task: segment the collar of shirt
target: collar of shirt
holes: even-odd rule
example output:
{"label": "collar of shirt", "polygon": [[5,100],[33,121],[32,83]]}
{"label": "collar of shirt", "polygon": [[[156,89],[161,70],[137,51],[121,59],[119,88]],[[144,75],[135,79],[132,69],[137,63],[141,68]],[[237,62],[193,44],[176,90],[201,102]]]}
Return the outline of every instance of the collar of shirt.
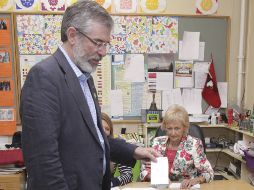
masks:
{"label": "collar of shirt", "polygon": [[67,53],[62,46],[59,46],[59,48],[62,52],[67,60],[69,64],[78,78],[82,81],[87,81],[90,76],[90,74],[88,73],[83,72],[85,73],[83,73],[73,62],[70,58]]}

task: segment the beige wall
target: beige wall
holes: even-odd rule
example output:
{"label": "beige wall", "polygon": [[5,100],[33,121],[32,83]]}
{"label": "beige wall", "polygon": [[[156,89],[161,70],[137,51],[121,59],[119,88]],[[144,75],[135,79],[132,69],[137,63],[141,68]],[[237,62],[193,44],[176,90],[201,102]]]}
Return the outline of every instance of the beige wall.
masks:
{"label": "beige wall", "polygon": [[[238,59],[237,61],[238,53],[239,42],[240,20],[241,0],[219,0],[219,7],[217,13],[214,15],[223,16],[229,16],[231,21],[229,41],[228,58],[227,78],[228,80],[228,101],[229,105],[237,104],[237,89],[238,67]],[[252,35],[254,32],[254,28],[253,19],[250,18],[254,18],[254,0],[249,0],[249,14],[247,48],[246,66],[247,70],[246,77],[246,87],[245,100],[246,108],[251,108],[254,101],[253,99],[254,95],[254,90],[251,85],[254,81],[254,63],[251,63],[254,58],[254,53],[251,53],[254,45],[254,36]],[[168,5],[166,13],[170,14],[196,15],[195,0],[168,0]]]}

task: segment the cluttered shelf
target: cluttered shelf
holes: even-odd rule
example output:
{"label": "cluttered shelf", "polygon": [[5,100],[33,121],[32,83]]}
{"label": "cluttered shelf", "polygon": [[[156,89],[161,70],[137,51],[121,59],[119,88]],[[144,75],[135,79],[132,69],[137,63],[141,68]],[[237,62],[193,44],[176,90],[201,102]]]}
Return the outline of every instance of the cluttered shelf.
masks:
{"label": "cluttered shelf", "polygon": [[242,159],[242,156],[233,152],[233,151],[227,148],[207,148],[206,151],[208,153],[218,152],[222,152],[242,162],[242,163],[246,163],[246,161]]}
{"label": "cluttered shelf", "polygon": [[254,137],[254,134],[246,130],[243,130],[239,129],[239,127],[228,126],[227,124],[213,125],[207,125],[204,124],[200,125],[200,127],[205,128],[225,128],[230,130],[235,131],[242,134],[247,135],[251,137]]}

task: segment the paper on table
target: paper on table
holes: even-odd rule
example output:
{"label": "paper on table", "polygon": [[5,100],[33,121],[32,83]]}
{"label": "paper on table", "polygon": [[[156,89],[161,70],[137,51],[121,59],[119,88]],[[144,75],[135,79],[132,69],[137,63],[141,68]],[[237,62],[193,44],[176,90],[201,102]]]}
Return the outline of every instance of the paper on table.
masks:
{"label": "paper on table", "polygon": [[158,157],[157,159],[157,163],[153,162],[151,162],[151,183],[152,185],[167,184],[169,183],[168,170],[168,161],[167,157]]}
{"label": "paper on table", "polygon": [[[171,183],[169,187],[171,189],[180,189],[181,183]],[[197,185],[192,186],[190,189],[200,189],[200,184],[195,184]]]}

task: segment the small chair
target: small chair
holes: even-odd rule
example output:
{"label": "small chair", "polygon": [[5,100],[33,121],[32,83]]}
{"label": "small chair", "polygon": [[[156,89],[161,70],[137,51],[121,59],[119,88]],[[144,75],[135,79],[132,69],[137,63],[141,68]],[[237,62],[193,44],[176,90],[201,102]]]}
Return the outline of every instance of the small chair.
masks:
{"label": "small chair", "polygon": [[[205,154],[206,152],[206,148],[204,135],[202,130],[200,126],[196,124],[192,124],[191,122],[189,129],[189,135],[193,136],[194,137],[199,138],[202,142],[204,149]],[[162,130],[161,127],[159,127],[156,132],[155,137],[161,136],[165,136],[166,135],[166,131]]]}

